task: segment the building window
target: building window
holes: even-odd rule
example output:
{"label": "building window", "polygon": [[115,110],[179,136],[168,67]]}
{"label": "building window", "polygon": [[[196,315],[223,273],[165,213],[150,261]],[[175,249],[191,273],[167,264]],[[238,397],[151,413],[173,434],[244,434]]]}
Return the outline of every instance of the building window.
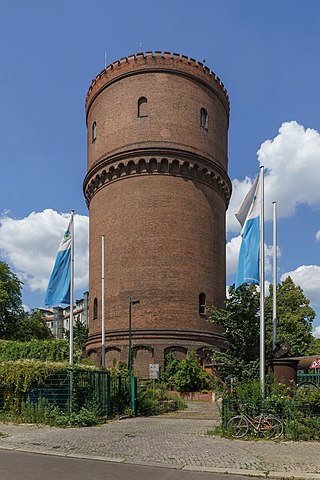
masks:
{"label": "building window", "polygon": [[206,315],[206,297],[205,293],[200,293],[199,296],[199,314],[202,315]]}
{"label": "building window", "polygon": [[141,118],[148,117],[147,104],[147,98],[145,97],[140,97],[138,101],[138,118]]}
{"label": "building window", "polygon": [[96,130],[96,122],[93,122],[92,127],[92,143],[95,142],[97,133]]}
{"label": "building window", "polygon": [[98,302],[97,298],[94,298],[93,309],[93,318],[94,320],[98,318],[98,313],[97,315],[98,307]]}
{"label": "building window", "polygon": [[208,116],[207,111],[203,108],[201,108],[200,113],[200,125],[203,129],[207,130],[208,126]]}

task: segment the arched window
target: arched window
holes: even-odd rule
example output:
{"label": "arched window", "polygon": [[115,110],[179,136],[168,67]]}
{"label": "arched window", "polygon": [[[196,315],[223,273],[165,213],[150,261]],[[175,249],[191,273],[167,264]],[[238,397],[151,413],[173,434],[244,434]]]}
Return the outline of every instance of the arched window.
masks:
{"label": "arched window", "polygon": [[199,314],[201,315],[205,315],[206,313],[206,296],[203,292],[199,294]]}
{"label": "arched window", "polygon": [[93,122],[92,127],[92,144],[96,139],[96,134],[97,136],[96,127],[96,122]]}
{"label": "arched window", "polygon": [[201,108],[200,113],[200,125],[203,129],[207,130],[208,126],[208,116],[207,111],[203,108]]}
{"label": "arched window", "polygon": [[145,97],[140,97],[138,101],[138,118],[141,118],[148,117],[147,102],[147,98]]}
{"label": "arched window", "polygon": [[94,298],[93,309],[93,319],[97,319],[98,317],[98,302],[97,298]]}

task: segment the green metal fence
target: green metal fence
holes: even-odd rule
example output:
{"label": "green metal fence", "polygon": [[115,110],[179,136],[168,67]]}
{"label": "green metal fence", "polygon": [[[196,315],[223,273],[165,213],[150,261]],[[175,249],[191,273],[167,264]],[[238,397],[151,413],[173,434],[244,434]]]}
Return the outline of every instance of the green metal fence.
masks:
{"label": "green metal fence", "polygon": [[299,384],[303,382],[311,382],[317,385],[318,386],[320,386],[320,374],[316,373],[298,373],[297,376],[297,383]]}
{"label": "green metal fence", "polygon": [[15,392],[7,388],[0,388],[0,409],[9,409],[13,404],[18,405],[24,402],[28,402],[36,404],[40,398],[46,400],[49,405],[58,406],[64,413],[77,412],[84,406],[94,406],[98,411],[101,416],[112,417],[123,413],[126,408],[131,408],[131,384],[130,379],[126,376],[115,376],[103,371],[71,371],[66,370],[49,376],[41,385],[31,388],[24,392],[22,391]]}
{"label": "green metal fence", "polygon": [[315,439],[319,438],[313,433],[313,438],[307,438],[308,436],[306,432],[310,432],[314,427],[318,433],[319,429],[320,410],[317,405],[312,405],[307,402],[287,399],[280,402],[268,401],[268,399],[262,402],[253,401],[249,401],[245,403],[239,403],[239,400],[233,400],[226,399],[222,400],[221,419],[222,431],[226,434],[228,433],[228,422],[232,416],[238,415],[244,412],[248,415],[252,417],[258,416],[262,413],[273,414],[277,415],[282,420],[284,427],[284,435],[294,440]]}

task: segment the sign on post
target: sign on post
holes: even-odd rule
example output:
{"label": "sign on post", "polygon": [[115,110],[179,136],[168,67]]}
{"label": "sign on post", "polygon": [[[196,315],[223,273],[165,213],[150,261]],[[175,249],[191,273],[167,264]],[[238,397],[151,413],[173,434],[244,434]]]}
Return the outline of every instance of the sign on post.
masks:
{"label": "sign on post", "polygon": [[309,368],[311,369],[316,368],[320,368],[320,358],[314,360],[313,361],[310,366]]}
{"label": "sign on post", "polygon": [[154,380],[159,379],[159,364],[149,364],[149,379],[153,379]]}

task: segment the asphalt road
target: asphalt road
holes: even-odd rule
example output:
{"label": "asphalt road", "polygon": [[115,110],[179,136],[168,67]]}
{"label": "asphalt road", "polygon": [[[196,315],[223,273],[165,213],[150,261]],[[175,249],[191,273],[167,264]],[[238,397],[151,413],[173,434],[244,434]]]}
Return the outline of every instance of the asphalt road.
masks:
{"label": "asphalt road", "polygon": [[[183,471],[170,468],[163,468],[137,465],[121,464],[90,460],[59,457],[28,453],[5,451],[0,451],[0,479],[3,480],[136,480],[236,480],[243,480],[244,477],[231,475]],[[255,480],[253,476],[250,480]]]}

